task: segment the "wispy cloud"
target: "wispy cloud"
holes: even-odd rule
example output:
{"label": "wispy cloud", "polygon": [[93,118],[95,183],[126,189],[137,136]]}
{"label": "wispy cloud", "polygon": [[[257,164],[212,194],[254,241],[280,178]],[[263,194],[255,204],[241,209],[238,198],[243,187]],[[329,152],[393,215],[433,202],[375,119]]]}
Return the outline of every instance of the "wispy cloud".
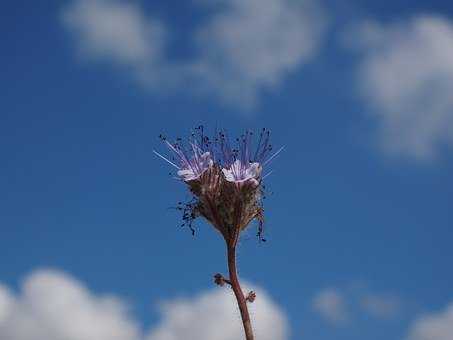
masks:
{"label": "wispy cloud", "polygon": [[366,294],[360,298],[361,308],[366,312],[370,314],[375,317],[385,319],[390,319],[398,316],[401,311],[402,305],[402,301],[398,296],[390,294]]}
{"label": "wispy cloud", "polygon": [[374,114],[378,127],[379,143],[383,150],[390,154],[407,157],[420,161],[430,161],[436,158],[442,149],[453,147],[453,98],[451,94],[453,90],[453,22],[441,16],[423,15],[407,20],[384,25],[374,21],[365,22],[356,27],[355,33],[350,36],[351,45],[359,51],[361,60],[358,70],[358,88]]}
{"label": "wispy cloud", "polygon": [[332,287],[323,289],[316,293],[312,301],[312,309],[321,317],[332,325],[343,325],[352,324],[361,317],[365,315],[373,317],[374,319],[391,320],[399,317],[403,308],[403,302],[401,298],[395,294],[385,293],[379,293],[371,291],[363,284],[352,284],[352,285],[340,287]]}
{"label": "wispy cloud", "polygon": [[159,58],[163,48],[164,36],[164,27],[160,22],[152,18],[147,17],[138,5],[126,2],[99,0],[78,0],[70,3],[63,11],[61,19],[66,29],[73,34],[78,52],[80,56],[91,60],[104,61],[130,66],[139,69]]}
{"label": "wispy cloud", "polygon": [[224,102],[250,108],[257,104],[262,93],[277,89],[289,74],[296,72],[301,66],[314,58],[320,48],[327,21],[325,13],[315,1],[309,0],[294,1],[288,0],[219,0],[211,2],[199,0],[194,5],[215,7],[211,15],[200,27],[196,27],[189,43],[196,50],[195,57],[191,59],[174,61],[167,58],[166,47],[171,30],[138,6],[119,0],[74,0],[62,10],[62,24],[74,38],[79,53],[92,59],[119,64],[141,85],[150,90],[182,90],[204,95],[214,95]]}
{"label": "wispy cloud", "polygon": [[[117,296],[94,294],[79,281],[61,272],[53,270],[39,270],[28,276],[24,281],[20,292],[16,294],[0,283],[0,339],[17,340],[34,340],[38,339],[55,340],[67,339],[76,340],[173,340],[177,339],[200,340],[236,340],[242,337],[242,327],[234,298],[228,289],[217,289],[203,293],[193,298],[179,299],[163,302],[160,310],[162,317],[161,321],[145,333],[137,321],[132,318],[128,305]],[[263,340],[286,340],[288,332],[288,325],[285,314],[259,286],[256,290],[258,298],[251,306],[251,312],[257,336]]]}
{"label": "wispy cloud", "polygon": [[265,0],[221,0],[216,3],[224,6],[225,10],[220,12],[212,17],[207,25],[200,28],[194,39],[201,53],[200,59],[195,61],[200,82],[205,89],[212,88],[219,94],[228,101],[237,100],[248,105],[254,105],[261,91],[267,89],[271,90],[279,86],[287,75],[295,71],[303,64],[311,60],[319,50],[326,23],[325,15],[317,4],[311,1]]}
{"label": "wispy cloud", "polygon": [[453,339],[453,301],[443,311],[422,316],[415,320],[410,327],[407,340],[449,340]]}
{"label": "wispy cloud", "polygon": [[321,291],[317,293],[313,299],[312,304],[314,311],[318,313],[322,317],[329,322],[336,325],[346,324],[350,319],[350,315],[346,300],[343,294],[340,290],[333,288],[329,288]]}

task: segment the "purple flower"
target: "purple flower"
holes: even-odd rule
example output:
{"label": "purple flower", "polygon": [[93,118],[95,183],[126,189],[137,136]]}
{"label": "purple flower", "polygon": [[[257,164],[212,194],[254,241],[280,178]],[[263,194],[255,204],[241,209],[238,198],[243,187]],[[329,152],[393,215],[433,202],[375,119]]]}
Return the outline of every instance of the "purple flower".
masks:
{"label": "purple flower", "polygon": [[235,237],[236,233],[244,229],[254,218],[260,222],[260,234],[262,229],[263,216],[262,212],[263,180],[267,175],[263,175],[263,168],[275,157],[281,152],[283,148],[272,154],[269,130],[263,129],[259,135],[256,147],[252,147],[253,133],[249,131],[237,138],[233,148],[225,130],[215,133],[213,139],[206,136],[201,125],[193,132],[185,145],[178,139],[172,144],[164,137],[160,137],[173,154],[168,158],[155,151],[156,154],[177,169],[176,176],[181,180],[186,183],[194,196],[194,200],[180,208],[184,213],[183,220],[191,226],[192,221],[198,216],[203,216],[228,240]]}
{"label": "purple flower", "polygon": [[251,162],[243,163],[237,158],[228,168],[222,168],[222,172],[226,180],[230,182],[234,182],[238,184],[250,181],[253,185],[258,186],[260,177],[261,176],[262,168],[260,164],[256,162],[250,163]]}
{"label": "purple flower", "polygon": [[236,139],[237,144],[237,148],[231,148],[230,143],[225,133],[219,133],[219,153],[221,161],[223,174],[227,181],[236,183],[240,185],[249,182],[257,186],[260,182],[262,178],[262,169],[266,165],[284,149],[282,148],[272,154],[272,145],[269,143],[270,139],[270,130],[263,129],[260,134],[257,146],[253,153],[252,139],[253,133],[248,131]]}
{"label": "purple flower", "polygon": [[194,180],[198,178],[208,169],[213,165],[213,160],[212,162],[211,156],[209,152],[204,153],[192,158],[185,167],[178,170],[177,174],[185,181],[189,181]]}
{"label": "purple flower", "polygon": [[210,151],[203,151],[195,142],[189,142],[191,150],[189,152],[185,150],[184,146],[179,143],[172,144],[163,138],[164,141],[169,148],[173,151],[176,156],[177,161],[179,165],[176,164],[156,151],[154,153],[178,169],[177,175],[186,182],[198,179],[200,176],[214,164]]}

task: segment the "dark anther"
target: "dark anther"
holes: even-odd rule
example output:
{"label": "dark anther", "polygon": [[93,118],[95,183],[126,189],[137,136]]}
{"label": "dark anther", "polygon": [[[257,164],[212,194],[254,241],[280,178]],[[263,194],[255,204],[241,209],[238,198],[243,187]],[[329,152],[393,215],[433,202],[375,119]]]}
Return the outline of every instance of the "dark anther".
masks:
{"label": "dark anther", "polygon": [[250,291],[247,296],[246,298],[246,302],[247,301],[251,303],[253,303],[255,301],[256,297],[256,293],[254,291]]}
{"label": "dark anther", "polygon": [[214,275],[214,283],[218,285],[223,287],[226,284],[224,283],[231,285],[231,281],[225,278],[219,273],[218,273]]}
{"label": "dark anther", "polygon": [[225,281],[223,277],[220,273],[218,273],[214,275],[214,283],[220,286],[224,286],[225,285]]}

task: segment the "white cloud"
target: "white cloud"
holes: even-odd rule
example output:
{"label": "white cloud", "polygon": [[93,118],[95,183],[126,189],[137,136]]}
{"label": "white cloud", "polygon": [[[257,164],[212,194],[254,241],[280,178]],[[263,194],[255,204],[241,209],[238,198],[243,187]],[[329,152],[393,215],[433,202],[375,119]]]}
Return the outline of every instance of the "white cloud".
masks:
{"label": "white cloud", "polygon": [[[226,288],[221,288],[203,294],[192,299],[179,299],[163,304],[161,310],[163,318],[159,326],[151,332],[147,340],[177,340],[181,339],[196,340],[236,340],[244,338],[240,316],[232,292]],[[263,290],[257,289],[257,300],[249,306],[256,338],[262,340],[282,340],[287,338],[288,327],[285,315]]]}
{"label": "white cloud", "polygon": [[436,158],[442,149],[453,146],[453,84],[453,23],[448,19],[438,16],[420,16],[408,21],[391,24],[380,24],[372,21],[364,23],[357,28],[357,34],[350,37],[362,54],[362,60],[359,69],[359,86],[365,100],[373,109],[378,125],[379,142],[384,151],[397,156],[404,156],[421,161],[428,161]]}
{"label": "white cloud", "polygon": [[224,10],[213,16],[206,26],[201,27],[197,35],[197,44],[201,53],[201,58],[195,62],[203,85],[212,87],[229,100],[239,99],[244,103],[253,104],[261,90],[275,88],[283,81],[284,77],[298,69],[301,65],[311,60],[319,49],[326,23],[325,16],[317,5],[311,1],[302,0],[298,1],[284,0],[217,0],[216,5],[224,6]]}
{"label": "white cloud", "polygon": [[62,13],[62,22],[69,31],[73,34],[76,41],[79,53],[84,57],[99,60],[103,60],[140,68],[159,57],[163,46],[163,26],[156,20],[146,17],[141,8],[134,4],[115,0],[76,0],[69,4]]}
{"label": "white cloud", "polygon": [[[71,277],[58,271],[40,270],[27,277],[24,281],[19,292],[15,294],[0,284],[0,339],[17,340],[167,340],[177,339],[198,340],[236,340],[242,338],[242,332],[239,314],[233,300],[232,292],[226,288],[214,290],[190,299],[180,299],[162,303],[162,321],[147,332],[143,332],[137,321],[131,318],[127,304],[117,297],[93,294],[83,284]],[[288,329],[285,315],[263,290],[257,289],[258,298],[251,306],[253,324],[259,339],[266,340],[286,340]]]}
{"label": "white cloud", "polygon": [[409,330],[408,340],[453,340],[453,302],[448,305],[444,311],[437,313],[429,314],[421,317],[416,320],[411,326]]}
{"label": "white cloud", "polygon": [[112,61],[129,66],[128,71],[141,85],[154,90],[171,87],[185,91],[189,89],[193,92],[208,95],[214,94],[221,100],[249,107],[253,106],[262,92],[275,89],[282,83],[286,76],[296,71],[302,65],[313,59],[320,47],[326,24],[326,17],[320,7],[314,0],[223,0],[211,1],[199,0],[194,3],[199,6],[211,6],[214,10],[206,22],[196,29],[189,42],[196,51],[194,59],[173,62],[165,58],[165,44],[167,35],[163,26],[138,6],[119,0],[74,0],[63,10],[62,21],[63,25],[75,38],[79,51],[98,60]]}
{"label": "white cloud", "polygon": [[326,288],[317,292],[312,300],[312,309],[320,316],[333,325],[350,325],[355,321],[359,320],[363,316],[370,316],[375,319],[380,319],[389,321],[393,320],[399,316],[403,307],[403,300],[395,294],[385,293],[377,293],[369,290],[365,283],[354,283],[339,288],[337,287]]}
{"label": "white cloud", "polygon": [[400,313],[402,304],[400,298],[394,295],[384,294],[367,294],[362,296],[360,300],[361,308],[366,312],[370,314],[375,317],[387,319],[394,318]]}
{"label": "white cloud", "polygon": [[0,310],[2,306],[1,300],[8,301],[5,308],[3,303],[3,316],[0,320],[0,339],[19,340],[138,340],[140,335],[137,325],[129,317],[125,304],[113,297],[107,296],[96,296],[91,293],[80,283],[62,273],[51,271],[38,271],[27,278],[22,285],[22,290],[19,296],[15,296],[3,290],[3,298],[0,297]]}
{"label": "white cloud", "polygon": [[350,316],[347,304],[344,295],[338,290],[333,288],[329,288],[321,291],[317,293],[313,299],[312,304],[313,309],[322,317],[332,324],[344,324],[350,320]]}
{"label": "white cloud", "polygon": [[5,319],[7,318],[11,309],[12,303],[13,303],[11,294],[7,288],[0,284],[0,328]]}

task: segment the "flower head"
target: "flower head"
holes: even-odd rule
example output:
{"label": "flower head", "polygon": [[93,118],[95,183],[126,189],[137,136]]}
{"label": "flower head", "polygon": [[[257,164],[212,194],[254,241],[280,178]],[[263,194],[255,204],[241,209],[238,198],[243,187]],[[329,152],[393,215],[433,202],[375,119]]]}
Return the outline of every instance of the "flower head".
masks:
{"label": "flower head", "polygon": [[201,125],[191,135],[185,145],[180,138],[171,144],[165,137],[161,137],[164,142],[174,155],[168,158],[154,151],[160,157],[178,169],[176,174],[178,178],[187,184],[194,198],[191,202],[179,207],[184,212],[183,219],[190,227],[193,220],[198,216],[202,216],[212,224],[224,237],[228,241],[237,240],[238,233],[245,228],[254,218],[260,222],[259,235],[261,235],[263,218],[262,200],[263,194],[263,168],[276,156],[281,152],[283,147],[273,154],[270,142],[270,130],[263,129],[259,135],[257,145],[252,151],[252,141],[253,133],[249,131],[237,138],[233,148],[225,131],[217,132],[212,139],[205,135]]}

